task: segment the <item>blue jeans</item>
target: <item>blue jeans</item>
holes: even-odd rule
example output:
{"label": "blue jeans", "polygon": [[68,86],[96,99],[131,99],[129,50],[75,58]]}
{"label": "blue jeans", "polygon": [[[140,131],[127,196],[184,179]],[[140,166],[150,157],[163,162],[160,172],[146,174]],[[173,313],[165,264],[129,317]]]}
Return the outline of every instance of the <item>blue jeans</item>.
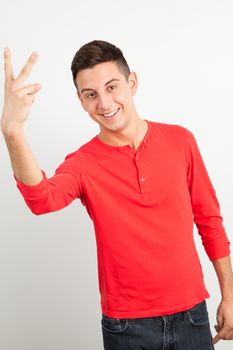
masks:
{"label": "blue jeans", "polygon": [[127,318],[121,319],[108,317],[102,314],[101,322],[104,348],[106,350],[213,350],[212,338],[206,302],[205,300],[190,309],[185,311],[169,315],[141,318]]}

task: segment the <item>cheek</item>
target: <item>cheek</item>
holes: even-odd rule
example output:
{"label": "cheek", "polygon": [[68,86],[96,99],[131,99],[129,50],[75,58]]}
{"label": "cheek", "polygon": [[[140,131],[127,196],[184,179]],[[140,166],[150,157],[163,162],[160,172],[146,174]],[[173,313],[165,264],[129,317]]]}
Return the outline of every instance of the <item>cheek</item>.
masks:
{"label": "cheek", "polygon": [[85,101],[81,100],[80,101],[82,106],[84,110],[87,110],[87,107]]}
{"label": "cheek", "polygon": [[120,104],[124,105],[125,107],[131,105],[132,101],[132,97],[130,93],[127,91],[123,94],[119,94],[116,99],[116,101]]}
{"label": "cheek", "polygon": [[97,104],[93,102],[91,103],[87,103],[86,106],[86,111],[91,115],[96,115],[97,109]]}
{"label": "cheek", "polygon": [[114,95],[114,99],[115,101],[121,103],[119,104],[124,104],[124,105],[128,103],[129,99],[128,101],[129,98],[128,91],[124,92],[125,93],[121,92],[120,94],[120,92]]}

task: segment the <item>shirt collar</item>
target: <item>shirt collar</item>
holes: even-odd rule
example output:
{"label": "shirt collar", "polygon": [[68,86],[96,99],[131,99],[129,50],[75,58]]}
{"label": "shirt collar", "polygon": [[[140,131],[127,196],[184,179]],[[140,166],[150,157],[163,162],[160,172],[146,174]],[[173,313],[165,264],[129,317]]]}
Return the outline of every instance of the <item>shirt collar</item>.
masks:
{"label": "shirt collar", "polygon": [[115,146],[107,144],[101,140],[100,139],[97,134],[94,138],[93,141],[101,147],[101,148],[112,151],[119,151],[126,152],[135,153],[140,149],[144,147],[148,144],[149,140],[150,131],[151,127],[150,121],[149,121],[146,119],[144,119],[147,123],[148,124],[148,128],[146,133],[144,137],[137,150],[136,150],[130,145],[129,144],[121,146]]}

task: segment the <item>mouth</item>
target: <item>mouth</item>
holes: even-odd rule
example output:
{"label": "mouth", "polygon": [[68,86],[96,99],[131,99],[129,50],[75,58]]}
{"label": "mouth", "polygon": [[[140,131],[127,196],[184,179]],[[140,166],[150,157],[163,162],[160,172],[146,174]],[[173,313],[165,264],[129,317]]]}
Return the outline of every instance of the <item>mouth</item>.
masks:
{"label": "mouth", "polygon": [[120,106],[119,108],[115,110],[110,113],[106,114],[99,114],[105,119],[112,119],[116,116],[118,115],[118,111],[120,110]]}

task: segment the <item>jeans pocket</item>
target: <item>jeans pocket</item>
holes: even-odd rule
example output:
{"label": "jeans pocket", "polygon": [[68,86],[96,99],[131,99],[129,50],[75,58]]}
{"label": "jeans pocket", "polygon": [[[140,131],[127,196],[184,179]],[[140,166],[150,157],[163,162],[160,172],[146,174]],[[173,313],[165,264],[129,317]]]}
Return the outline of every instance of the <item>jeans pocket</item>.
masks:
{"label": "jeans pocket", "polygon": [[111,318],[102,314],[102,321],[101,319],[102,328],[106,331],[114,334],[123,332],[128,326],[129,323],[127,319],[125,319]]}
{"label": "jeans pocket", "polygon": [[209,324],[209,318],[206,303],[205,299],[204,301],[196,305],[192,308],[188,310],[187,309],[187,313],[190,323],[195,326],[204,326]]}

